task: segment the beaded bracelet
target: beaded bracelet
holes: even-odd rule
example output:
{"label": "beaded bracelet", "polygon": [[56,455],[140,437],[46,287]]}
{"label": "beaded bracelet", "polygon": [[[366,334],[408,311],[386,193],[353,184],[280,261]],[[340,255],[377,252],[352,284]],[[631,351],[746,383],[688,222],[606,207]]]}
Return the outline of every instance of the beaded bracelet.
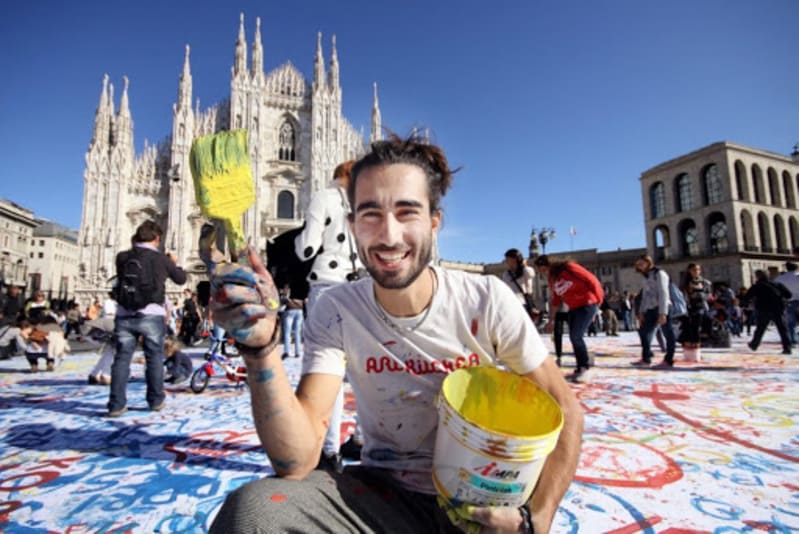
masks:
{"label": "beaded bracelet", "polygon": [[523,520],[522,527],[522,532],[525,534],[534,534],[535,532],[534,526],[532,521],[532,517],[529,508],[525,505],[523,505],[518,508]]}
{"label": "beaded bracelet", "polygon": [[[268,343],[259,347],[251,347],[243,344],[237,341],[235,345],[240,354],[246,358],[256,359],[260,359],[270,354],[280,342],[280,334],[281,330],[279,322],[276,322],[274,331],[272,337]],[[263,357],[258,355],[263,354]]]}

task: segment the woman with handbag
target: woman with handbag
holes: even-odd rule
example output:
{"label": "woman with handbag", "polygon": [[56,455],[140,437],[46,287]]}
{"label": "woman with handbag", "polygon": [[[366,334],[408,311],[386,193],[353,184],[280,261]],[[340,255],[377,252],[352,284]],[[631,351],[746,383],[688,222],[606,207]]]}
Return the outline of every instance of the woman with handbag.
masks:
{"label": "woman with handbag", "polygon": [[503,273],[502,278],[517,296],[531,318],[534,324],[537,324],[540,317],[540,312],[534,303],[533,288],[533,282],[535,275],[535,271],[527,265],[522,253],[518,249],[512,248],[505,252],[504,261],[508,269]]}

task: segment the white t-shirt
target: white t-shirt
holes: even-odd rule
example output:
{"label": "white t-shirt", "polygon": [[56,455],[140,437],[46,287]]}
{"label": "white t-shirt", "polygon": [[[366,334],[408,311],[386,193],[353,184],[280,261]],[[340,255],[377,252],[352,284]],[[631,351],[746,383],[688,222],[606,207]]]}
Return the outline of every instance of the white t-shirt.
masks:
{"label": "white t-shirt", "polygon": [[103,303],[102,314],[103,317],[115,317],[117,310],[117,305],[116,301],[108,297]]}
{"label": "white t-shirt", "polygon": [[[537,331],[508,287],[496,277],[476,275],[434,267],[439,283],[428,313],[410,318],[391,317],[375,302],[372,278],[333,287],[322,295],[305,325],[306,354],[303,363],[303,374],[318,373],[344,376],[345,369],[358,404],[358,419],[364,433],[363,465],[391,469],[400,483],[411,490],[435,494],[431,476],[433,453],[438,419],[435,398],[448,371],[467,366],[486,365],[503,366],[519,374],[525,374],[538,367],[549,354]],[[413,331],[403,330],[418,325]]]}
{"label": "white t-shirt", "polygon": [[535,272],[531,266],[524,266],[521,277],[516,278],[510,271],[506,271],[502,274],[502,278],[515,294],[518,300],[525,304],[525,299],[522,292],[531,295],[533,294],[533,284],[535,276]]}

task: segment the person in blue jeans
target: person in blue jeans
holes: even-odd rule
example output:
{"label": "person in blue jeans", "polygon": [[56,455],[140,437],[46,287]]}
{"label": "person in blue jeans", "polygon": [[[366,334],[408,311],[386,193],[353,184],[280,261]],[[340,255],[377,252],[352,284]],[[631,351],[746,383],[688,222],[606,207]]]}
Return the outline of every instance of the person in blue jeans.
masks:
{"label": "person in blue jeans", "polygon": [[[540,255],[534,261],[535,269],[543,276],[547,277],[552,296],[550,309],[558,310],[563,302],[568,308],[567,319],[570,339],[576,360],[576,367],[569,379],[574,382],[581,383],[590,381],[592,364],[584,338],[586,332],[596,316],[600,304],[604,298],[604,291],[598,279],[588,270],[576,262],[552,260],[546,255]],[[545,327],[547,332],[554,331],[554,316]]]}
{"label": "person in blue jeans", "polygon": [[164,340],[166,331],[165,284],[167,277],[177,284],[185,284],[187,274],[177,265],[173,256],[159,251],[163,231],[155,221],[147,220],[138,227],[132,239],[133,247],[118,254],[116,258],[117,277],[122,276],[132,257],[136,257],[141,267],[141,273],[150,279],[141,281],[140,292],[147,304],[135,310],[128,309],[119,301],[114,321],[114,330],[117,346],[111,369],[111,385],[107,408],[109,417],[117,417],[127,412],[127,385],[129,377],[131,360],[139,338],[142,338],[145,358],[146,400],[150,410],[159,411],[164,407]]}
{"label": "person in blue jeans", "polygon": [[288,285],[286,285],[281,292],[281,302],[285,307],[281,316],[281,323],[282,341],[284,350],[282,355],[282,359],[288,358],[291,353],[292,337],[294,342],[294,356],[302,359],[303,353],[302,333],[304,318],[304,311],[305,299],[293,296]]}
{"label": "person in blue jeans", "polygon": [[635,269],[644,276],[639,309],[639,334],[642,350],[641,359],[631,364],[638,367],[647,367],[651,365],[652,357],[651,343],[655,332],[659,325],[666,339],[666,353],[663,361],[654,367],[660,369],[673,367],[676,341],[669,317],[669,308],[671,303],[669,295],[669,288],[670,278],[666,272],[656,267],[651,256],[644,254],[635,261]]}

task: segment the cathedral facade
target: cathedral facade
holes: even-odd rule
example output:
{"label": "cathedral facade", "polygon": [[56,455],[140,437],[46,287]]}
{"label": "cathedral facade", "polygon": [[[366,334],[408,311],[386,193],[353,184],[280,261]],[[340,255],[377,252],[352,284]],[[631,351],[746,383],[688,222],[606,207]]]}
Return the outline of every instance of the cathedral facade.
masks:
{"label": "cathedral facade", "polygon": [[[312,81],[308,81],[290,61],[265,74],[259,22],[257,18],[249,61],[243,13],[234,52],[229,98],[205,110],[192,103],[193,89],[188,44],[173,110],[172,134],[156,145],[146,145],[140,155],[134,152],[133,121],[129,104],[128,81],[125,77],[118,110],[115,110],[113,85],[104,77],[91,140],[86,156],[82,217],[79,236],[79,271],[76,292],[80,301],[103,297],[110,289],[115,271],[115,255],[130,246],[130,239],[139,223],[153,218],[164,230],[162,248],[176,256],[189,275],[188,288],[204,278],[205,268],[197,253],[200,228],[207,221],[197,205],[188,159],[193,139],[223,130],[245,128],[249,133],[249,148],[257,201],[243,216],[244,233],[263,254],[268,238],[301,224],[311,194],[329,184],[335,165],[363,154],[367,143],[380,138],[381,120],[375,84],[370,136],[367,141],[342,114],[342,92],[339,80],[339,66],[334,35],[329,62],[326,68],[321,34],[318,34]],[[175,297],[180,289],[167,284],[168,295]]]}

